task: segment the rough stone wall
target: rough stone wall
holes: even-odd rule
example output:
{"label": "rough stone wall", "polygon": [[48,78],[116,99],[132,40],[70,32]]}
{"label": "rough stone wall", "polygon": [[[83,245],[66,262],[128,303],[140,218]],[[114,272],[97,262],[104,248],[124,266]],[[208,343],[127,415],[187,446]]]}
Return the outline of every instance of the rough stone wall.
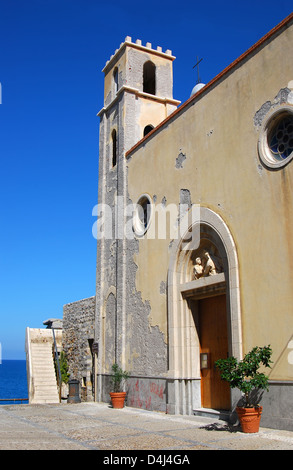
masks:
{"label": "rough stone wall", "polygon": [[93,400],[94,366],[94,359],[91,346],[94,341],[95,296],[65,305],[63,309],[63,347],[67,360],[71,379],[78,379],[80,383],[81,398],[87,402]]}

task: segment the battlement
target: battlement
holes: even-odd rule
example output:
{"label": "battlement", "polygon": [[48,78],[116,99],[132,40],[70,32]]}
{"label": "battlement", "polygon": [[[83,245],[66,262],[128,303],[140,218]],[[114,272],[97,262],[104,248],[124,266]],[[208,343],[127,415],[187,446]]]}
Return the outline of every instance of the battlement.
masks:
{"label": "battlement", "polygon": [[156,49],[152,48],[152,44],[148,41],[145,46],[141,44],[143,43],[142,42],[139,38],[134,42],[133,42],[131,37],[130,36],[126,36],[125,40],[115,52],[106,63],[105,67],[104,67],[103,71],[108,68],[109,65],[114,59],[121,50],[127,46],[129,46],[154,54],[162,56],[171,60],[174,60],[175,58],[172,54],[172,50],[168,49],[164,52],[162,51],[162,47],[158,46],[157,47]]}

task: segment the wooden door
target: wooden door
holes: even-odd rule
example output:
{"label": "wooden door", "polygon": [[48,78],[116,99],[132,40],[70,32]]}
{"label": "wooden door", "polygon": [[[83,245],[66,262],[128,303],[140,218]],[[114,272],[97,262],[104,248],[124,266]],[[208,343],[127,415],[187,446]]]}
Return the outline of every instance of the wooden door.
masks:
{"label": "wooden door", "polygon": [[226,358],[228,354],[228,339],[227,326],[226,303],[226,295],[218,295],[220,296],[211,297],[199,300],[199,315],[200,353],[208,353],[208,368],[201,369],[201,385],[202,407],[222,410],[226,410],[230,409],[230,388],[228,383],[221,380],[219,370],[215,368],[214,364],[217,359]]}

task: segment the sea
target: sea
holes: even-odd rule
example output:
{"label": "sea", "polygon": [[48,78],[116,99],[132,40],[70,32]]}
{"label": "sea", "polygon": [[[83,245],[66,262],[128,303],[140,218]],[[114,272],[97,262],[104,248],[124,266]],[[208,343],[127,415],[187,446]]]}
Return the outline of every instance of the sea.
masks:
{"label": "sea", "polygon": [[[26,364],[26,360],[1,360],[0,365],[0,405],[28,403],[28,392],[27,379]],[[16,398],[27,399],[21,402],[17,401],[10,400],[8,401],[1,401],[2,400],[13,399],[11,398]]]}

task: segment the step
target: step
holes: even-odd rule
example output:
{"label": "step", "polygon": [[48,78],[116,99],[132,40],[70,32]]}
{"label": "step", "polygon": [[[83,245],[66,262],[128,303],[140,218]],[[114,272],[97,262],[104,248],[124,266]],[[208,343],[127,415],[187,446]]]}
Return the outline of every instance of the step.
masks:
{"label": "step", "polygon": [[59,402],[59,397],[58,393],[54,394],[35,394],[34,397],[34,402],[40,402],[42,400],[48,400],[55,401]]}
{"label": "step", "polygon": [[49,372],[50,370],[54,371],[54,367],[52,363],[51,365],[49,364],[35,364],[33,361],[33,369],[36,370],[40,371],[44,370],[45,372]]}
{"label": "step", "polygon": [[33,357],[36,359],[41,360],[46,357],[47,358],[51,356],[53,361],[53,355],[51,351],[46,351],[48,352],[42,351],[33,351],[31,355]]}
{"label": "step", "polygon": [[41,362],[43,360],[48,360],[49,357],[53,362],[53,357],[52,353],[48,351],[47,353],[42,352],[33,352],[31,356],[33,358],[39,362]]}
{"label": "step", "polygon": [[50,362],[51,363],[53,363],[53,355],[50,353],[44,354],[39,353],[37,354],[32,354],[31,356],[37,363],[41,363],[44,362],[48,363],[48,359]]}
{"label": "step", "polygon": [[44,382],[42,383],[34,383],[34,386],[35,390],[57,390],[57,385],[51,382]]}
{"label": "step", "polygon": [[56,381],[56,376],[55,371],[47,370],[49,371],[39,370],[34,368],[33,371],[34,371],[34,375],[37,379],[39,377],[46,379],[46,378],[49,379],[49,378],[51,379],[55,378]]}
{"label": "step", "polygon": [[52,358],[45,357],[41,360],[35,360],[33,357],[32,361],[35,366],[39,367],[54,368],[53,360],[50,359]]}
{"label": "step", "polygon": [[31,347],[37,347],[50,346],[50,348],[53,344],[53,338],[52,341],[36,342],[31,342]]}
{"label": "step", "polygon": [[52,374],[46,375],[42,375],[40,374],[34,377],[34,382],[37,383],[49,382],[56,381],[56,376],[53,372]]}
{"label": "step", "polygon": [[45,387],[51,387],[56,389],[57,388],[57,384],[55,380],[55,384],[52,380],[50,381],[36,381],[35,379],[34,384],[34,388],[37,389],[41,389]]}
{"label": "step", "polygon": [[37,401],[35,400],[32,401],[32,404],[52,404],[59,403],[59,398],[57,399],[38,399]]}
{"label": "step", "polygon": [[42,389],[35,389],[35,396],[42,396],[40,395],[47,396],[53,396],[58,395],[58,391],[57,388],[53,389],[49,389],[46,388]]}
{"label": "step", "polygon": [[35,389],[35,396],[38,395],[49,396],[53,396],[58,395],[58,392],[57,387],[53,388],[43,387],[45,388],[38,389],[40,388]]}
{"label": "step", "polygon": [[46,381],[52,380],[56,380],[56,375],[54,371],[50,371],[49,373],[44,373],[44,371],[41,372],[43,373],[35,373],[37,372],[34,368],[35,375],[34,373],[34,378],[39,379],[37,378],[41,378],[43,380],[48,380]]}
{"label": "step", "polygon": [[42,362],[38,363],[35,362],[37,361],[32,360],[32,362],[33,366],[34,366],[39,369],[43,368],[48,369],[54,369],[54,367],[53,363],[50,364],[48,360],[48,358],[46,362],[45,358]]}
{"label": "step", "polygon": [[34,397],[34,399],[30,402],[35,404],[44,403],[59,403],[59,396],[53,396],[55,397],[49,396],[44,396],[40,397]]}
{"label": "step", "polygon": [[42,382],[50,382],[55,384],[57,379],[55,374],[53,371],[49,374],[34,374],[34,381],[36,381],[40,380]]}
{"label": "step", "polygon": [[35,391],[41,391],[45,390],[52,391],[56,391],[57,389],[57,385],[45,383],[43,384],[34,384],[34,387]]}
{"label": "step", "polygon": [[59,397],[58,393],[54,394],[36,394],[34,397],[34,401],[35,403],[39,403],[43,401],[54,402],[59,402]]}
{"label": "step", "polygon": [[51,348],[46,349],[48,348],[36,349],[35,348],[31,349],[32,356],[33,355],[45,355],[52,354],[53,357],[53,352]]}
{"label": "step", "polygon": [[218,410],[207,408],[198,408],[193,410],[193,413],[195,416],[204,417],[210,418],[218,420],[229,421],[229,419],[231,412],[227,410]]}
{"label": "step", "polygon": [[45,376],[55,376],[55,370],[52,368],[48,369],[50,368],[44,369],[46,368],[39,368],[33,367],[33,371],[38,373],[36,374],[39,376],[47,377]]}
{"label": "step", "polygon": [[39,352],[35,352],[35,350],[32,354],[32,357],[40,361],[44,358],[52,358],[52,362],[53,360],[53,353],[52,355],[51,351],[43,352],[45,351]]}

